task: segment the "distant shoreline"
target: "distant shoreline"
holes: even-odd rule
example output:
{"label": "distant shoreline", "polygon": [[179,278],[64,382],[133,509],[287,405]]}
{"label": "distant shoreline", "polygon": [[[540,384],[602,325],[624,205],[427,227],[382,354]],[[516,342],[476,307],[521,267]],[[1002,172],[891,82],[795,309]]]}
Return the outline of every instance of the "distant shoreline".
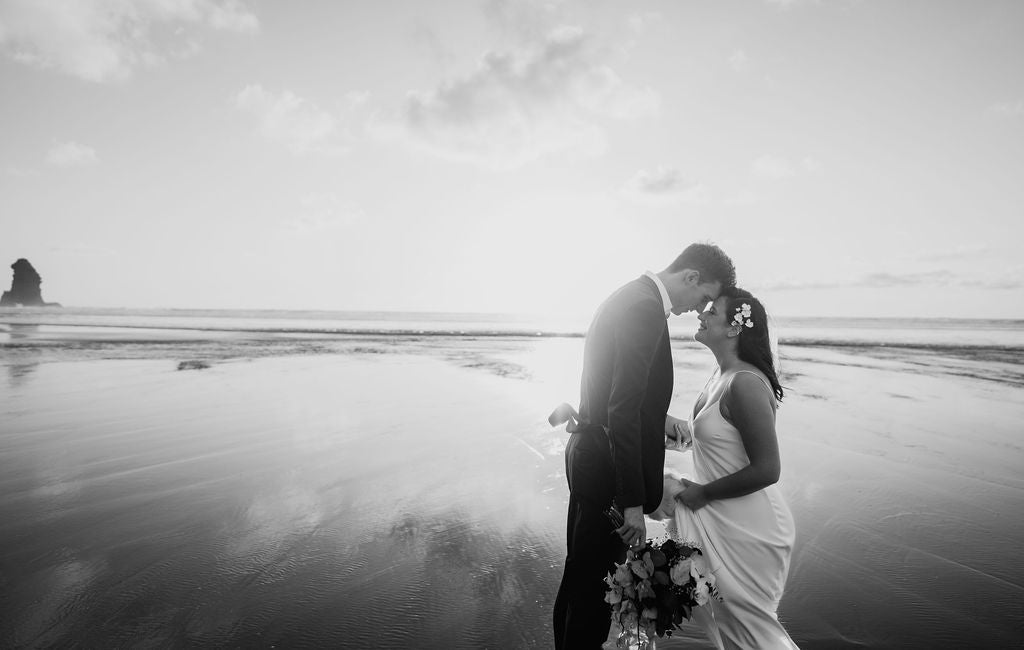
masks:
{"label": "distant shoreline", "polygon": [[[574,315],[535,313],[463,312],[375,310],[351,310],[240,308],[192,308],[164,307],[135,308],[131,307],[88,307],[63,305],[58,312],[43,306],[33,307],[0,306],[0,321],[4,315],[52,315],[56,312],[62,316],[115,316],[122,317],[141,316],[177,318],[198,317],[259,319],[266,318],[297,320],[311,319],[399,321],[420,320],[435,322],[442,321],[489,322],[537,322],[551,319],[561,322],[577,321],[586,324],[591,318],[585,314]],[[771,315],[772,319],[783,324],[802,324],[821,321],[839,323],[855,327],[873,324],[923,324],[947,326],[985,324],[989,326],[1016,328],[1024,326],[1024,317],[1015,318],[997,317],[953,317],[941,316],[931,317],[911,316],[801,316]]]}
{"label": "distant shoreline", "polygon": [[[514,330],[455,330],[328,328],[291,328],[219,327],[165,325],[147,325],[56,323],[43,321],[26,323],[0,323],[0,331],[4,331],[4,327],[56,327],[61,328],[151,330],[223,333],[228,334],[299,335],[333,337],[347,337],[450,338],[498,338],[521,339],[554,338],[585,338],[585,332],[558,332]],[[1024,346],[1015,345],[925,343],[878,341],[855,341],[780,337],[779,344],[796,347],[870,348],[882,347],[921,350],[939,350],[962,349],[1003,351],[1024,350]],[[674,342],[693,342],[692,337],[674,334],[669,337]],[[144,342],[132,338],[133,343]],[[167,342],[163,338],[154,341]]]}
{"label": "distant shoreline", "polygon": [[[16,339],[24,342],[65,338],[78,341],[96,339],[115,340],[153,338],[162,342],[179,338],[196,339],[206,336],[219,338],[240,336],[276,339],[284,337],[357,338],[364,340],[383,337],[406,339],[474,338],[487,339],[578,339],[584,337],[588,322],[557,317],[529,319],[523,316],[487,314],[402,312],[341,312],[301,311],[65,309],[57,312],[43,308],[0,309],[0,345]],[[799,347],[829,347],[846,350],[888,348],[938,352],[967,349],[994,355],[1024,351],[1024,320],[887,318],[808,318],[775,320],[774,329],[781,345]],[[692,341],[694,323],[684,317],[669,320],[669,335],[678,345]]]}

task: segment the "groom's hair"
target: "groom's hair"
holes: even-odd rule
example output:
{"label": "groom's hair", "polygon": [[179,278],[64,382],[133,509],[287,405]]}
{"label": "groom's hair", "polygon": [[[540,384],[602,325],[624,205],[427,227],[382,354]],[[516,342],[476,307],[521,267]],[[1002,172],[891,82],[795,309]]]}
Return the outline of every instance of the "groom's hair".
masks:
{"label": "groom's hair", "polygon": [[718,246],[708,243],[695,243],[688,246],[672,263],[667,269],[671,272],[678,272],[684,269],[690,269],[697,270],[700,274],[702,283],[709,282],[721,282],[723,289],[734,287],[736,283],[736,274],[732,260]]}

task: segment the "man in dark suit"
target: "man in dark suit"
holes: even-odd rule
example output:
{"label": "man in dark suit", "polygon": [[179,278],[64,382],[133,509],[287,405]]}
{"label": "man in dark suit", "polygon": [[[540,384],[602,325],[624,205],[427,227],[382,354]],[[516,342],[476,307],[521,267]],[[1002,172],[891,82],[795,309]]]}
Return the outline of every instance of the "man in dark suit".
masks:
{"label": "man in dark suit", "polygon": [[[691,244],[661,273],[648,273],[616,290],[598,309],[589,328],[585,342],[579,414],[566,447],[566,469],[570,492],[567,523],[567,554],[562,581],[554,605],[555,649],[596,649],[606,640],[610,626],[610,607],[604,600],[606,574],[623,560],[627,545],[641,545],[646,539],[645,513],[654,512],[662,499],[665,422],[673,391],[673,366],[667,323],[668,315],[704,309],[724,288],[735,285],[735,271],[729,256],[712,244]],[[612,521],[616,514],[621,514],[622,523]]]}

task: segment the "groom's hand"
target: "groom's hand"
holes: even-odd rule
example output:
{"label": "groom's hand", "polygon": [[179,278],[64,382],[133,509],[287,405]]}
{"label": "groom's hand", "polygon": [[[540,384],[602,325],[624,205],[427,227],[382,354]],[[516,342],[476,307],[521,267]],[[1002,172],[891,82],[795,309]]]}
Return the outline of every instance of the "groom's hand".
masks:
{"label": "groom's hand", "polygon": [[620,536],[624,543],[632,547],[636,547],[642,545],[646,540],[646,527],[645,520],[643,515],[642,506],[626,507],[623,512],[624,525],[614,531]]}

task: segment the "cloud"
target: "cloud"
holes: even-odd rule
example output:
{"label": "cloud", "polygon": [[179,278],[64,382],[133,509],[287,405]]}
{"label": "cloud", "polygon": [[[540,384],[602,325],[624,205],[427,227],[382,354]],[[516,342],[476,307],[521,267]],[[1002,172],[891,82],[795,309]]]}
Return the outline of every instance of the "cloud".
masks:
{"label": "cloud", "polygon": [[366,218],[363,210],[352,204],[341,201],[333,192],[307,194],[299,198],[300,208],[298,212],[286,220],[285,224],[288,228],[301,232],[319,232],[337,229],[352,225]]}
{"label": "cloud", "polygon": [[748,65],[748,56],[743,49],[736,50],[729,58],[728,61],[731,68],[736,72],[740,72],[746,69]]}
{"label": "cloud", "polygon": [[237,0],[6,0],[0,4],[0,48],[17,61],[40,68],[57,70],[88,81],[103,82],[126,80],[139,67],[159,64],[169,56],[186,56],[198,50],[198,44],[182,26],[198,26],[216,30],[249,33],[258,32],[258,19]]}
{"label": "cloud", "polygon": [[788,10],[801,5],[818,4],[818,0],[764,0],[766,4],[774,6],[782,10]]}
{"label": "cloud", "polygon": [[423,50],[429,53],[432,59],[444,67],[450,64],[456,59],[450,44],[443,39],[436,29],[427,24],[422,18],[417,18],[410,27],[409,38]]}
{"label": "cloud", "polygon": [[948,285],[957,280],[951,272],[943,270],[912,273],[901,273],[875,272],[864,275],[859,279],[852,286],[872,288],[906,287],[937,284]]}
{"label": "cloud", "polygon": [[814,158],[806,155],[800,162],[799,165],[800,170],[809,174],[817,174],[822,172],[823,166],[821,162]]}
{"label": "cloud", "polygon": [[777,291],[800,291],[857,288],[880,289],[954,287],[995,290],[1019,289],[1024,287],[1024,280],[1019,273],[998,278],[971,276],[944,270],[901,273],[889,272],[872,272],[848,281],[802,281],[780,280],[764,284],[761,288]]}
{"label": "cloud", "polygon": [[946,270],[936,270],[923,272],[898,274],[881,272],[868,274],[858,280],[853,286],[873,288],[911,287],[922,286],[947,287],[957,286],[966,288],[989,289],[1016,289],[1024,287],[1024,280],[1013,277],[1002,277],[998,278],[984,277],[973,277],[960,273],[956,273]]}
{"label": "cloud", "polygon": [[995,249],[986,245],[963,245],[947,250],[938,250],[920,253],[916,259],[929,262],[951,262],[961,260],[974,260],[987,257],[996,253]]}
{"label": "cloud", "polygon": [[1018,100],[1014,102],[1001,102],[991,105],[986,112],[996,116],[1014,118],[1024,115],[1024,100]]}
{"label": "cloud", "polygon": [[[342,153],[345,149],[340,144],[341,133],[336,118],[329,112],[287,90],[277,94],[266,90],[259,84],[247,85],[235,98],[235,107],[254,116],[258,123],[260,133],[269,140],[283,145],[296,153],[320,152],[325,153]],[[361,102],[360,96],[352,95],[352,103]]]}
{"label": "cloud", "polygon": [[39,170],[30,168],[25,168],[13,166],[8,166],[4,168],[4,174],[16,178],[31,178],[39,176],[40,174]]}
{"label": "cloud", "polygon": [[610,67],[601,61],[598,49],[580,28],[565,27],[554,30],[539,43],[514,52],[488,52],[472,74],[443,84],[429,92],[412,92],[406,99],[397,129],[377,129],[382,135],[399,136],[419,147],[444,158],[499,168],[514,168],[551,154],[567,152],[586,155],[598,155],[606,149],[604,130],[597,124],[600,119],[637,119],[659,112],[659,99],[653,91],[631,87]]}
{"label": "cloud", "polygon": [[635,13],[630,15],[627,20],[627,25],[634,34],[642,34],[648,31],[650,27],[664,23],[664,18],[661,13],[654,11],[648,11],[641,13]]}
{"label": "cloud", "polygon": [[49,251],[63,255],[71,255],[85,257],[115,257],[119,255],[118,251],[105,247],[77,241],[57,245],[49,247]]}
{"label": "cloud", "polygon": [[768,281],[757,285],[759,290],[776,291],[799,291],[828,290],[837,289],[846,286],[850,286],[839,282],[817,281],[795,281],[786,279],[780,280]]}
{"label": "cloud", "polygon": [[73,141],[54,144],[46,154],[46,162],[49,164],[62,167],[78,166],[96,164],[99,160],[94,149]]}
{"label": "cloud", "polygon": [[688,178],[678,169],[670,167],[659,167],[653,171],[640,170],[629,179],[620,190],[620,195],[629,200],[640,203],[655,204],[699,203],[707,200],[705,187],[698,181]]}
{"label": "cloud", "polygon": [[796,176],[801,173],[812,174],[820,173],[823,165],[813,157],[808,156],[797,162],[792,162],[785,158],[768,155],[764,155],[755,160],[751,166],[752,173],[756,176],[775,180],[779,180]]}
{"label": "cloud", "polygon": [[959,284],[965,287],[970,288],[1004,290],[1013,290],[1024,289],[1024,278],[1018,277],[1007,277],[996,279],[968,279],[962,280]]}
{"label": "cloud", "polygon": [[762,196],[748,188],[741,188],[734,194],[722,199],[722,204],[729,206],[749,206],[758,204],[763,200]]}
{"label": "cloud", "polygon": [[492,27],[496,28],[501,35],[529,41],[542,37],[549,30],[552,23],[557,23],[563,16],[562,7],[566,0],[485,0],[481,6],[484,16]]}
{"label": "cloud", "polygon": [[797,171],[787,159],[765,155],[760,157],[753,162],[751,168],[753,173],[758,176],[775,179],[780,179],[795,176]]}

